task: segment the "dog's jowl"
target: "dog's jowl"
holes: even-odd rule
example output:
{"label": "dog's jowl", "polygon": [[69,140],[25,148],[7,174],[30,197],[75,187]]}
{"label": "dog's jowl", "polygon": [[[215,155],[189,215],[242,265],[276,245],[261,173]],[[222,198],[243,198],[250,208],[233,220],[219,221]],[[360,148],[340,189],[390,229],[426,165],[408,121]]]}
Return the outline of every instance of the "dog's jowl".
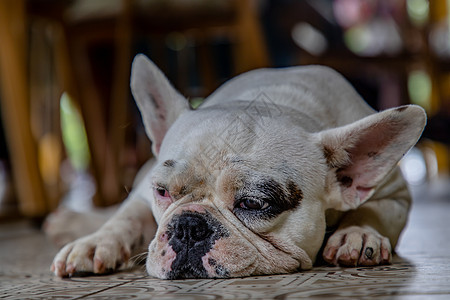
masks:
{"label": "dog's jowl", "polygon": [[[401,158],[418,140],[425,125],[426,116],[422,108],[412,105],[376,112],[369,107],[341,75],[326,67],[314,66],[254,70],[232,79],[217,90],[196,110],[191,109],[187,100],[173,88],[158,68],[143,55],[138,55],[133,62],[131,84],[132,93],[140,110],[148,136],[152,142],[153,166],[141,179],[118,212],[96,232],[66,245],[55,257],[51,268],[57,276],[73,276],[81,272],[105,273],[127,264],[134,255],[147,251],[146,269],[150,275],[165,279],[202,278],[221,278],[294,272],[311,268],[319,255],[329,264],[347,266],[389,264],[392,258],[392,252],[406,223],[411,199],[405,182],[397,166]],[[334,233],[325,235],[326,228],[334,228]]]}

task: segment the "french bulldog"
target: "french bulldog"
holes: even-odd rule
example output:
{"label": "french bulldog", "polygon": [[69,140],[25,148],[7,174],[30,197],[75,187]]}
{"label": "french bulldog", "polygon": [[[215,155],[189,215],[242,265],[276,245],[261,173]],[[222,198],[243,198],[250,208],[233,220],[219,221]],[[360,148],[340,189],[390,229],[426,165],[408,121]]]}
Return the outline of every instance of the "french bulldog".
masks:
{"label": "french bulldog", "polygon": [[401,158],[418,140],[426,123],[426,114],[421,107],[409,105],[377,112],[368,106],[346,80],[332,69],[321,66],[303,66],[280,69],[259,69],[242,74],[227,82],[207,98],[198,109],[191,109],[188,100],[173,88],[159,69],[145,55],[137,55],[132,64],[131,89],[142,116],[155,158],[150,168],[117,213],[96,232],[65,245],[55,257],[51,269],[58,276],[71,276],[86,272],[107,273],[130,264],[131,256],[147,251],[146,268],[149,275],[164,279],[205,278],[223,278],[286,273],[311,269],[319,255],[329,264],[345,266],[369,266],[391,263],[393,250],[406,223],[411,200],[407,187],[397,165]]}

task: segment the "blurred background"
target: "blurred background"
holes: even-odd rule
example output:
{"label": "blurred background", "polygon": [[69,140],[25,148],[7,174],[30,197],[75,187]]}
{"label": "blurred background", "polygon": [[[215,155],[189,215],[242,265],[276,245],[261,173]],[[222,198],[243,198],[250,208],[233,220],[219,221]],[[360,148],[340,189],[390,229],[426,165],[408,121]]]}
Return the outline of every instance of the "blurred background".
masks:
{"label": "blurred background", "polygon": [[121,0],[0,0],[0,220],[24,216],[40,219],[63,203],[76,209],[89,206],[104,207],[121,202],[131,190],[134,177],[139,169],[151,155],[150,145],[129,89],[130,66],[135,53],[145,53],[160,67],[175,86],[196,106],[211,92],[226,80],[245,71],[262,67],[280,67],[309,64],[320,64],[335,68],[345,76],[372,107],[379,110],[410,103],[421,105],[428,113],[429,123],[421,141],[404,159],[401,166],[409,183],[416,186],[445,178],[449,175],[450,111],[450,0]]}

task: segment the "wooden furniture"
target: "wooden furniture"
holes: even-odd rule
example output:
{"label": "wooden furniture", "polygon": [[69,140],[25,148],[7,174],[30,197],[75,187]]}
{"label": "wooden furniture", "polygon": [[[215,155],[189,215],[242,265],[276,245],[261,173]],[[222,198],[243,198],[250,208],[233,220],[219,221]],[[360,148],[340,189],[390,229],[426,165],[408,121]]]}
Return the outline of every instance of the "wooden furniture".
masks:
{"label": "wooden furniture", "polygon": [[20,200],[20,209],[23,214],[29,216],[43,216],[49,209],[38,165],[37,146],[36,142],[32,135],[31,128],[29,106],[29,93],[27,81],[26,51],[27,47],[27,29],[25,5],[24,0],[2,0],[0,4],[0,57],[1,89],[2,93],[1,104],[2,117],[5,123],[6,134],[11,155],[11,160],[13,171],[13,179],[17,195]]}
{"label": "wooden furniture", "polygon": [[[54,132],[44,148],[41,144],[42,132],[36,133],[30,118],[31,99],[33,95],[29,82],[29,68],[33,61],[27,41],[27,33],[31,24],[37,20],[45,25],[40,28],[51,37],[51,50],[54,54],[52,61],[59,93],[66,91],[79,105],[85,124],[91,156],[91,171],[96,181],[97,191],[94,201],[97,206],[106,206],[120,201],[128,194],[123,182],[123,163],[125,138],[130,122],[130,111],[129,76],[135,35],[148,36],[160,40],[159,44],[164,44],[166,37],[174,32],[184,35],[204,45],[215,36],[225,36],[232,41],[235,74],[255,68],[268,66],[269,62],[258,20],[256,1],[248,0],[218,1],[226,5],[216,10],[208,6],[191,9],[187,6],[171,6],[162,1],[154,1],[159,5],[147,7],[138,7],[138,1],[130,0],[113,1],[104,3],[120,3],[114,13],[104,16],[102,10],[85,18],[71,18],[68,4],[77,2],[27,0],[1,0],[0,5],[0,62],[2,77],[2,111],[8,138],[8,145],[11,151],[15,185],[22,213],[29,216],[43,216],[57,206],[62,193],[60,185],[50,180],[51,185],[39,164],[40,154],[47,148],[47,159],[55,156],[48,152],[61,152],[60,132]],[[99,45],[110,45],[113,53],[111,79],[107,90],[99,86],[99,81],[105,80],[96,71],[91,53],[92,48]],[[221,84],[213,80],[213,65],[207,51],[202,52],[199,56],[204,87],[202,91],[203,96]],[[61,154],[57,154],[53,161],[61,164]],[[180,84],[181,91],[187,95],[184,84]],[[50,104],[53,108],[59,99],[53,99]],[[57,166],[52,168],[54,174]]]}

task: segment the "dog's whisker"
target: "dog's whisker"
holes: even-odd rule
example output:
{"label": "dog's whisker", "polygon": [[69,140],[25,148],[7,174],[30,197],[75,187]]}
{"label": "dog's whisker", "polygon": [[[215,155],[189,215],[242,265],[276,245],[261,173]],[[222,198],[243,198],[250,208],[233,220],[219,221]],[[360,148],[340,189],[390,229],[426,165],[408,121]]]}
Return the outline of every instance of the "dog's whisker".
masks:
{"label": "dog's whisker", "polygon": [[134,265],[142,265],[145,260],[146,260],[148,253],[147,251],[142,253],[137,254],[130,258],[130,260],[133,264]]}

